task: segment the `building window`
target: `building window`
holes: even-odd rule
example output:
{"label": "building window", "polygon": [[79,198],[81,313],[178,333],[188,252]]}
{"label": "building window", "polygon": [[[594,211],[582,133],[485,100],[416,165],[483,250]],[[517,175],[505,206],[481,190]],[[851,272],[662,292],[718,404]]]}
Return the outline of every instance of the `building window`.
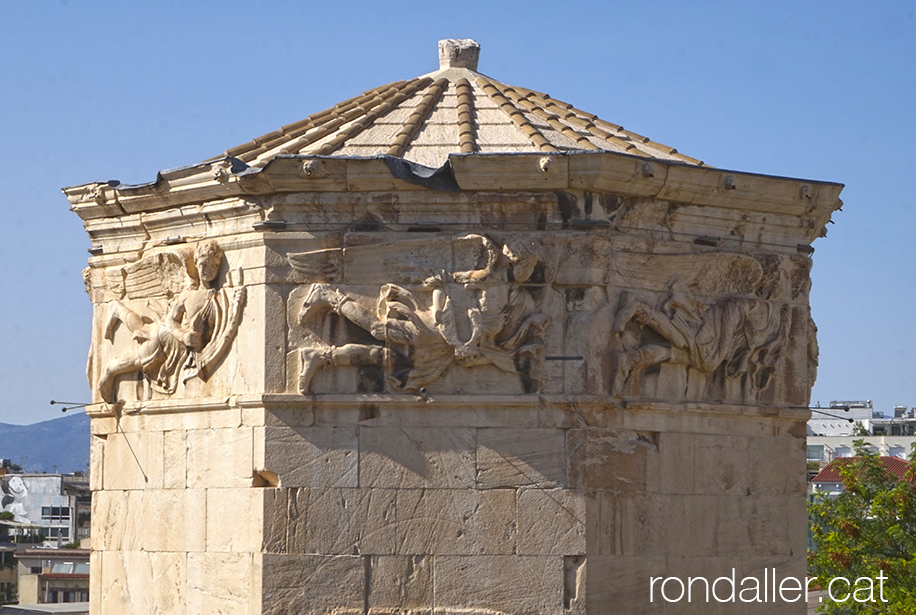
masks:
{"label": "building window", "polygon": [[46,522],[70,522],[70,506],[42,506],[41,510],[42,520]]}
{"label": "building window", "polygon": [[41,532],[46,539],[55,539],[59,537],[65,540],[69,540],[69,528],[61,527],[52,527],[48,528],[44,527],[46,528],[41,528]]}
{"label": "building window", "polygon": [[49,597],[51,603],[61,603],[86,602],[88,601],[88,592],[83,590],[73,589],[49,588]]}
{"label": "building window", "polygon": [[74,564],[71,562],[60,562],[54,564],[51,569],[51,574],[68,574],[72,573]]}
{"label": "building window", "polygon": [[807,447],[807,461],[824,461],[824,445],[811,445]]}

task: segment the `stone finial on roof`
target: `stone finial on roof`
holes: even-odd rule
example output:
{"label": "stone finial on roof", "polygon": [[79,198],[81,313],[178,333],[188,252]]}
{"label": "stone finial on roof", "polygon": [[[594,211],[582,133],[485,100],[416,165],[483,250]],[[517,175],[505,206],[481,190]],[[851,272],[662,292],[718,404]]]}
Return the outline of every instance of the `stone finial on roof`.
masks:
{"label": "stone finial on roof", "polygon": [[439,60],[441,69],[452,68],[466,68],[473,71],[477,71],[480,49],[480,44],[471,39],[445,39],[439,41]]}

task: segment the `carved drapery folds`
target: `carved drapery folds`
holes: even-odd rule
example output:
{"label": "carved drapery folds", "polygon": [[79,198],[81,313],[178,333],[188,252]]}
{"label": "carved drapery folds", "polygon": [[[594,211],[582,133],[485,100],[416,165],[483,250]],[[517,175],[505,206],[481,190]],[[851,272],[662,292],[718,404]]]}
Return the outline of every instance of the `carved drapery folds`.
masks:
{"label": "carved drapery folds", "polygon": [[778,397],[804,397],[810,376],[810,320],[803,304],[807,291],[807,261],[791,256],[696,250],[688,253],[642,253],[614,247],[613,240],[579,235],[467,234],[290,253],[287,260],[302,282],[288,297],[290,390],[312,395],[328,392],[534,393],[597,394],[623,399],[768,403]]}
{"label": "carved drapery folds", "polygon": [[745,401],[755,400],[759,393],[766,389],[775,373],[786,338],[787,307],[774,304],[768,296],[731,295],[708,303],[690,297],[679,276],[674,276],[665,292],[653,302],[645,301],[626,293],[622,293],[613,333],[619,337],[614,393],[622,396],[633,390],[639,390],[638,379],[649,370],[664,365],[679,366],[682,373],[677,381],[683,383],[684,397],[736,397]]}
{"label": "carved drapery folds", "polygon": [[[194,379],[206,380],[229,348],[239,327],[245,299],[245,288],[241,286],[241,271],[233,272],[232,280],[218,287],[216,282],[224,254],[216,241],[209,240],[190,246],[150,254],[131,264],[106,270],[105,274],[107,291],[113,295],[113,300],[107,302],[107,311],[102,324],[102,334],[108,345],[98,370],[96,387],[101,399],[115,402],[117,381],[124,376],[139,374],[151,390],[166,395],[173,395],[180,385]],[[90,382],[95,374],[90,361]]]}
{"label": "carved drapery folds", "polygon": [[[493,232],[439,233],[421,236],[358,234],[333,247],[301,252],[288,249],[280,283],[286,286],[286,392],[308,395],[359,393],[601,395],[620,400],[709,401],[753,404],[783,402],[803,404],[816,371],[817,349],[807,303],[808,259],[792,255],[733,252],[696,247],[688,251],[639,252],[642,245],[610,234]],[[192,246],[153,249],[131,264],[105,268],[90,279],[99,303],[99,323],[89,373],[101,399],[113,401],[122,394],[116,385],[133,375],[145,386],[135,396],[212,395],[215,391],[189,381],[206,382],[237,336],[245,300],[240,271],[218,275],[224,255],[213,241]],[[217,394],[238,390],[228,376]]]}

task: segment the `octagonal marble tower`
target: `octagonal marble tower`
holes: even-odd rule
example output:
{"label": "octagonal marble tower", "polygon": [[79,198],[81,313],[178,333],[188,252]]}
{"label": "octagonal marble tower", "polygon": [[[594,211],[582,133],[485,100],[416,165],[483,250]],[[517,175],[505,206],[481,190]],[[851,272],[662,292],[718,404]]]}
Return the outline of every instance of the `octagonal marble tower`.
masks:
{"label": "octagonal marble tower", "polygon": [[[840,185],[719,170],[536,91],[506,85],[477,72],[478,44],[451,40],[440,43],[440,71],[382,86],[196,165],[163,172],[150,184],[93,183],[64,190],[93,241],[86,283],[95,310],[88,375],[96,396],[92,415],[92,613],[415,614],[540,615],[666,612],[734,612],[735,605],[650,603],[650,577],[785,575],[805,575],[804,421],[817,363],[816,333],[808,308],[811,244],[839,206]],[[801,613],[803,605],[765,604],[767,613]]]}

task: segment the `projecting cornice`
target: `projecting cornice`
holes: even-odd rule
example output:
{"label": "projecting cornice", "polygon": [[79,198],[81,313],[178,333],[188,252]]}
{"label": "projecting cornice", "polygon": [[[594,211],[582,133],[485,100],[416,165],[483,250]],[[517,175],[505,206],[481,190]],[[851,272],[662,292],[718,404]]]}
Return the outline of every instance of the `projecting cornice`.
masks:
{"label": "projecting cornice", "polygon": [[840,207],[842,184],[777,177],[657,160],[610,152],[576,152],[545,154],[451,154],[445,166],[435,170],[388,156],[361,158],[311,156],[277,156],[262,168],[250,167],[232,158],[161,172],[155,182],[130,186],[115,182],[99,182],[63,189],[73,209],[84,221],[152,211],[232,197],[291,192],[361,192],[403,190],[478,191],[529,191],[584,190],[630,197],[654,198],[678,203],[766,213],[814,217],[822,227],[828,221],[831,213]]}

